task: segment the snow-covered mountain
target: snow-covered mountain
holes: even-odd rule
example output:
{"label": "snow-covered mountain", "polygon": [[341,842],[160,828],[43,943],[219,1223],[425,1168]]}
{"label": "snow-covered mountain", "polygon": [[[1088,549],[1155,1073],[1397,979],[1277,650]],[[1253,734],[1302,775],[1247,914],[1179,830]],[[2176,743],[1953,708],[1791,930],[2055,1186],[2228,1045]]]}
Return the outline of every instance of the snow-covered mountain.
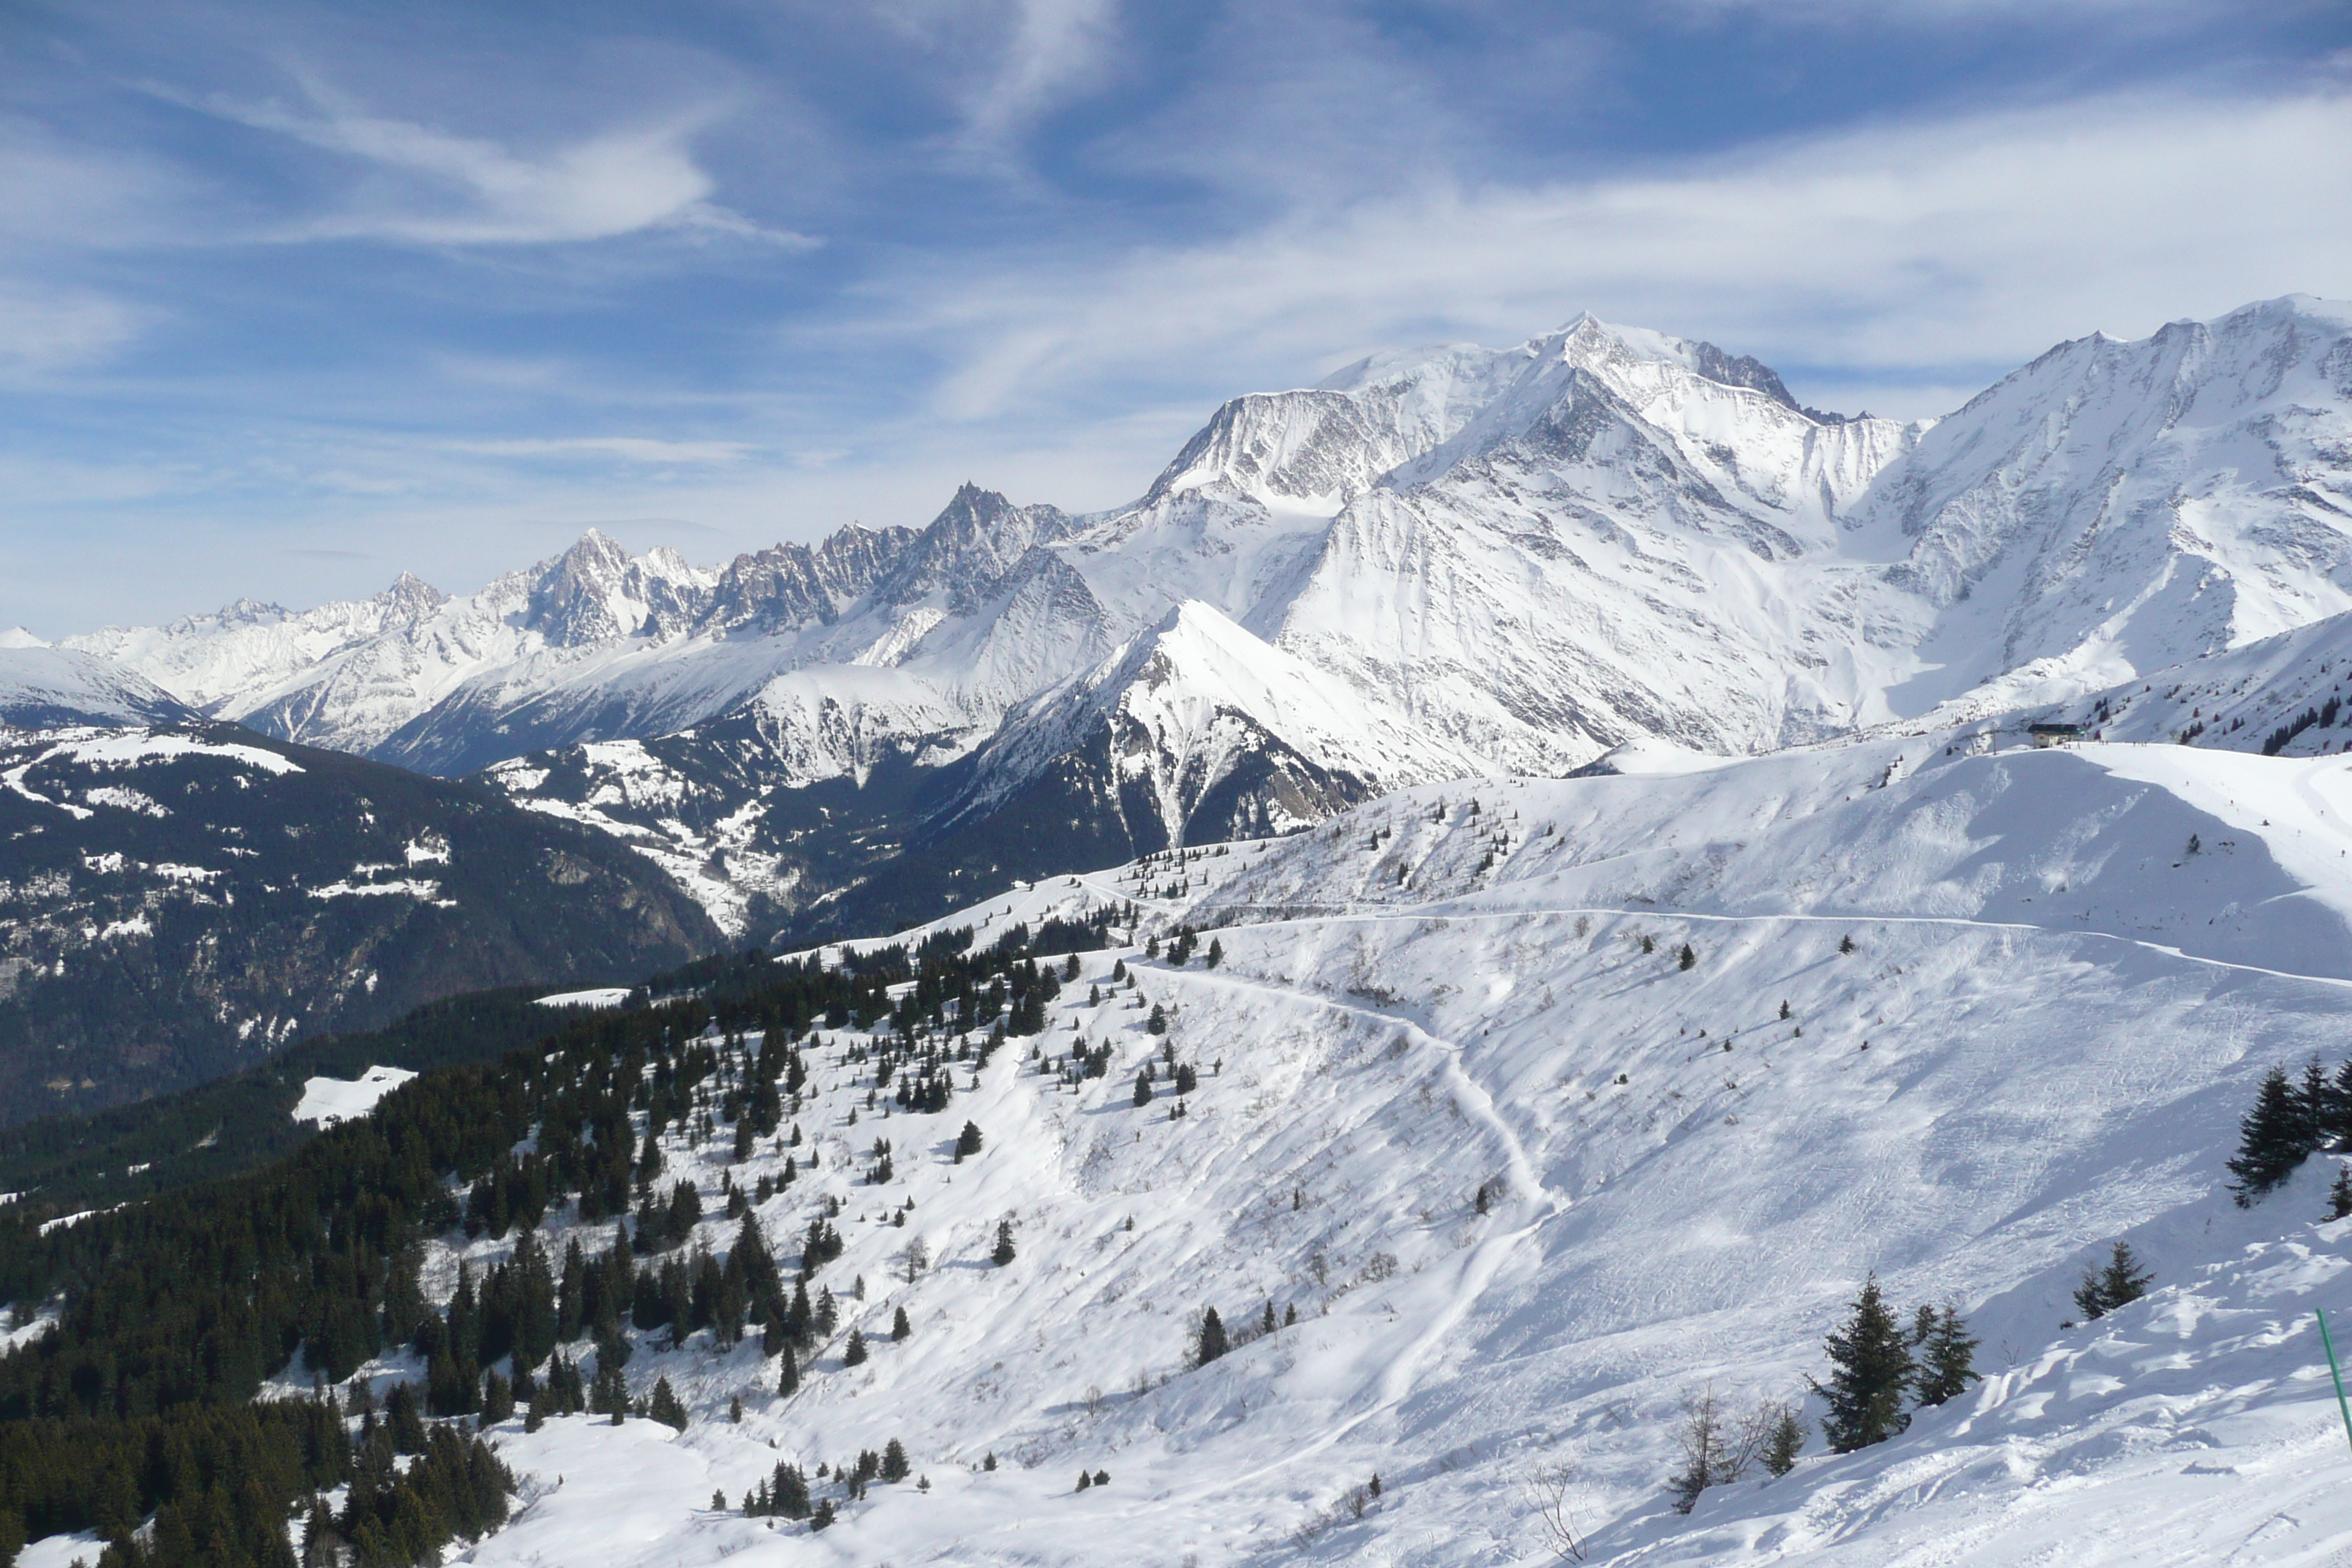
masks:
{"label": "snow-covered mountain", "polygon": [[32,729],[71,724],[173,722],[195,719],[195,712],[146,679],[96,656],[50,646],[20,627],[0,633],[0,727]]}
{"label": "snow-covered mountain", "polygon": [[[2347,1226],[2315,1226],[2332,1158],[2249,1211],[2221,1191],[2239,1117],[2271,1066],[2339,1056],[2352,995],[2352,774],[2342,762],[2115,743],[2046,750],[1968,727],[1726,760],[1637,743],[1594,777],[1433,784],[1363,803],[1305,835],[1181,851],[1003,894],[907,937],[969,927],[984,944],[1015,926],[1133,903],[1148,935],[1201,923],[1222,961],[1149,959],[1136,945],[1081,955],[1036,1033],[955,1074],[945,1110],[894,1109],[874,1075],[887,1036],[821,1026],[790,1121],[805,1141],[760,1140],[748,1161],[690,1123],[662,1137],[663,1182],[695,1181],[709,1215],[691,1240],[723,1258],[737,1231],[714,1194],[798,1173],[749,1205],[781,1252],[820,1215],[845,1247],[816,1271],[841,1311],[785,1396],[760,1344],[638,1330],[623,1375],[640,1394],[665,1378],[689,1406],[687,1429],[570,1415],[494,1434],[526,1490],[515,1522],[472,1548],[476,1563],[703,1563],[748,1552],[861,1562],[1465,1564],[1554,1561],[1528,1483],[1558,1478],[1589,1563],[1978,1563],[2319,1561],[2352,1523],[2334,1488],[2343,1439],[2309,1313],[2344,1278]],[[1987,1382],[1882,1447],[1830,1458],[1815,1429],[1792,1473],[1712,1489],[1679,1516],[1664,1489],[1686,1401],[1807,1400],[1826,1333],[1872,1271],[1900,1307],[1948,1301],[1965,1314]],[[2155,1270],[2148,1300],[2080,1328],[2069,1289],[2120,1238]],[[825,1534],[740,1507],[780,1462],[798,1467],[841,1515]],[[514,1245],[450,1231],[427,1261],[436,1299]],[[914,1474],[856,1495],[816,1468],[897,1440]],[[593,1258],[613,1232],[561,1210],[545,1222],[551,1257],[576,1235]],[[1201,1366],[1188,1353],[1205,1307],[1235,1327],[1229,1353]],[[1198,1074],[1178,1118],[1169,1081],[1177,1064]],[[979,1154],[954,1152],[967,1120],[985,1134]],[[1016,1256],[989,1261],[1008,1220]]]}
{"label": "snow-covered mountain", "polygon": [[[786,795],[845,777],[862,786],[824,818],[913,850],[1031,794],[1071,808],[1076,833],[1049,868],[1293,818],[1414,782],[1514,770],[1560,774],[1643,735],[1713,754],[1748,754],[1933,713],[1933,721],[2060,701],[2352,609],[2352,311],[2297,296],[2126,343],[2096,336],[2061,345],[1930,427],[1801,409],[1769,368],[1712,346],[1588,319],[1505,351],[1458,345],[1370,357],[1311,389],[1238,398],[1222,407],[1134,504],[1081,517],[966,487],[927,529],[846,530],[816,547],[782,546],[704,571],[663,550],[634,559],[602,536],[461,599],[406,580],[375,600],[297,615],[247,605],[172,626],[75,638],[212,713],[436,772],[481,770],[527,800],[604,821],[698,876],[715,915],[737,931],[842,892],[845,883],[782,852],[811,806]],[[651,744],[675,810],[653,814],[643,752],[614,742]],[[877,762],[924,775],[866,797]],[[1179,689],[1185,719],[1134,717]]]}

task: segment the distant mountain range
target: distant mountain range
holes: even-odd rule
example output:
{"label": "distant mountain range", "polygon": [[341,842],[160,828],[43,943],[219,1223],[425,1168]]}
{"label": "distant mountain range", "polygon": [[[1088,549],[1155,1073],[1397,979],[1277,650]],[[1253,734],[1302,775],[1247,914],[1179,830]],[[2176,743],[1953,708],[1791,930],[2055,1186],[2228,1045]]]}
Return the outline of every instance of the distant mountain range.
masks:
{"label": "distant mountain range", "polygon": [[2061,344],[1939,421],[1907,424],[1802,409],[1769,367],[1706,344],[1586,319],[1507,350],[1452,346],[1372,356],[1311,389],[1240,397],[1220,408],[1137,501],[1097,515],[1022,505],[968,484],[927,529],[855,529],[701,569],[664,548],[635,557],[593,531],[563,554],[454,599],[407,575],[373,599],[298,613],[247,602],[163,627],[108,628],[41,653],[117,672],[116,710],[163,700],[280,737],[444,775],[476,774],[533,811],[597,826],[659,861],[734,939],[797,941],[929,913],[999,885],[1181,843],[1291,828],[1400,785],[1496,772],[1565,773],[1640,736],[1714,753],[1752,753],[1938,714],[2049,706],[2343,614],[2352,596],[2352,308],[2292,296],[2127,342],[2096,336]]}

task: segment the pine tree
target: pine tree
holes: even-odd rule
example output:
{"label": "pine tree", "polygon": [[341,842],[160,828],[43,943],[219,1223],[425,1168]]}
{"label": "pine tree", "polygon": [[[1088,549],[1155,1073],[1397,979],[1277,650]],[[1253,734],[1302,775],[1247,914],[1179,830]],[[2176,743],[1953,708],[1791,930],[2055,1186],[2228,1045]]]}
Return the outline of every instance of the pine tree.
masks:
{"label": "pine tree", "polygon": [[1213,936],[1207,950],[1204,962],[1207,969],[1213,970],[1221,964],[1223,955],[1221,941]]}
{"label": "pine tree", "polygon": [[688,1413],[665,1376],[658,1379],[650,1397],[647,1412],[651,1418],[683,1432],[688,1425]]}
{"label": "pine tree", "polygon": [[905,1309],[901,1306],[896,1309],[891,1333],[894,1342],[904,1342],[911,1335],[911,1325]]}
{"label": "pine tree", "polygon": [[1678,968],[1686,972],[1694,967],[1696,961],[1695,949],[1686,942],[1680,947],[1677,956]]}
{"label": "pine tree", "polygon": [[2241,1121],[2241,1149],[2226,1164],[2234,1179],[2231,1189],[2238,1206],[2248,1207],[2286,1180],[2311,1152],[2308,1123],[2302,1102],[2284,1067],[2274,1067],[2264,1078],[2254,1106]]}
{"label": "pine tree", "polygon": [[818,1501],[809,1521],[810,1528],[813,1532],[824,1531],[835,1522],[836,1515],[832,1499],[828,1498]]}
{"label": "pine tree", "polygon": [[1155,1003],[1150,1010],[1147,1022],[1147,1032],[1154,1036],[1165,1035],[1167,1029],[1167,1022],[1163,1006],[1160,1004]]}
{"label": "pine tree", "polygon": [[2139,1268],[2137,1260],[2126,1243],[2119,1240],[2114,1244],[2105,1267],[2087,1268],[2073,1297],[2084,1322],[2091,1321],[2144,1295],[2153,1275]]}
{"label": "pine tree", "polygon": [[1196,1346],[1196,1365],[1204,1366],[1226,1354],[1229,1347],[1225,1330],[1214,1307],[1211,1306],[1204,1310]]}
{"label": "pine tree", "polygon": [[1784,1476],[1792,1468],[1803,1447],[1804,1430],[1794,1406],[1781,1402],[1769,1419],[1761,1457],[1766,1472],[1775,1478]]}
{"label": "pine tree", "polygon": [[2303,1119],[2303,1142],[2307,1148],[2315,1150],[2326,1140],[2335,1120],[2334,1089],[2324,1072],[2318,1057],[2315,1054],[2308,1062],[2298,1088],[2297,1098]]}
{"label": "pine tree", "polygon": [[1919,1321],[1926,1332],[1917,1339],[1920,1356],[1916,1392],[1920,1405],[1938,1405],[1965,1393],[1970,1384],[1981,1379],[1972,1367],[1973,1353],[1980,1342],[1969,1335],[1957,1309],[1948,1305],[1939,1312],[1923,1306]]}
{"label": "pine tree", "polygon": [[1277,1328],[1277,1320],[1274,1305],[1269,1299],[1265,1304],[1260,1321],[1260,1332],[1269,1334],[1275,1332]]}
{"label": "pine tree", "polygon": [[882,1456],[878,1471],[879,1479],[886,1482],[893,1483],[903,1481],[910,1472],[910,1464],[903,1444],[898,1438],[894,1437],[887,1442]]}
{"label": "pine tree", "polygon": [[2341,1219],[2352,1215],[2352,1163],[2339,1163],[2336,1177],[2330,1190],[2328,1221]]}
{"label": "pine tree", "polygon": [[1149,1066],[1139,1069],[1135,1079],[1132,1099],[1133,1106],[1139,1108],[1149,1105],[1153,1099]]}
{"label": "pine tree", "polygon": [[860,1330],[853,1328],[849,1335],[844,1353],[844,1367],[854,1367],[864,1363],[868,1357],[865,1339]]}
{"label": "pine tree", "polygon": [[955,1158],[959,1163],[964,1158],[977,1155],[982,1151],[983,1140],[982,1131],[973,1121],[967,1121],[959,1136],[955,1148]]}
{"label": "pine tree", "polygon": [[778,1390],[779,1395],[787,1397],[797,1392],[799,1384],[799,1374],[792,1350],[787,1344],[782,1351],[782,1361]]}
{"label": "pine tree", "polygon": [[1013,1261],[1016,1254],[1012,1222],[1008,1219],[1000,1220],[991,1260],[997,1266],[1003,1267]]}
{"label": "pine tree", "polygon": [[1906,1338],[1886,1305],[1874,1273],[1867,1279],[1845,1324],[1824,1342],[1832,1370],[1828,1384],[1807,1380],[1830,1405],[1822,1424],[1833,1452],[1848,1453],[1881,1441],[1903,1429],[1902,1400],[1915,1373]]}

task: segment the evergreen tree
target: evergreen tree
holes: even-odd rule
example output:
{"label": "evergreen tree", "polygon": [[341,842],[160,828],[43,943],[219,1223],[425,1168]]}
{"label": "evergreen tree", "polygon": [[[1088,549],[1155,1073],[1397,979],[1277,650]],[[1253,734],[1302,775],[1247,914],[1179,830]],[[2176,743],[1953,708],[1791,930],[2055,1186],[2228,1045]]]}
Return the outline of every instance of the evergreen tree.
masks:
{"label": "evergreen tree", "polygon": [[863,1364],[867,1360],[867,1351],[862,1331],[853,1328],[850,1332],[844,1353],[844,1367],[853,1367]]}
{"label": "evergreen tree", "polygon": [[1678,967],[1682,970],[1686,971],[1694,968],[1696,961],[1695,949],[1686,942],[1679,948],[1677,956]]}
{"label": "evergreen tree", "polygon": [[1269,1334],[1275,1332],[1277,1327],[1277,1320],[1274,1305],[1269,1299],[1265,1304],[1260,1321],[1260,1332]]}
{"label": "evergreen tree", "polygon": [[1204,963],[1207,969],[1213,970],[1221,964],[1223,955],[1221,941],[1213,936],[1206,952]]}
{"label": "evergreen tree", "polygon": [[1204,1366],[1226,1354],[1229,1348],[1226,1331],[1214,1307],[1211,1306],[1204,1310],[1196,1346],[1196,1365]]}
{"label": "evergreen tree", "polygon": [[1874,1273],[1868,1277],[1846,1323],[1824,1342],[1832,1370],[1828,1384],[1808,1379],[1830,1406],[1822,1421],[1824,1434],[1833,1452],[1847,1453],[1874,1444],[1902,1430],[1906,1422],[1902,1411],[1902,1400],[1915,1373],[1907,1340],[1886,1305]]}
{"label": "evergreen tree", "polygon": [[1981,1378],[1973,1369],[1972,1359],[1979,1342],[1969,1334],[1957,1309],[1948,1305],[1939,1312],[1922,1307],[1919,1321],[1924,1333],[1916,1336],[1919,1363],[1916,1381],[1916,1398],[1923,1406],[1938,1405],[1965,1393],[1969,1385]]}
{"label": "evergreen tree", "polygon": [[665,1376],[658,1379],[650,1397],[647,1413],[651,1418],[683,1432],[688,1425],[688,1415]]}
{"label": "evergreen tree", "polygon": [[1008,1219],[1000,1220],[991,1260],[997,1266],[1002,1267],[1011,1263],[1016,1255],[1012,1222]]}
{"label": "evergreen tree", "polygon": [[2137,1260],[2126,1243],[2119,1240],[2113,1245],[2109,1260],[2104,1267],[2088,1268],[2073,1294],[2084,1322],[2091,1321],[2144,1295],[2153,1275],[2139,1268]]}
{"label": "evergreen tree", "polygon": [[982,1151],[983,1140],[982,1131],[973,1121],[967,1121],[959,1136],[955,1148],[955,1159],[959,1162],[965,1158],[977,1155]]}
{"label": "evergreen tree", "polygon": [[2315,1054],[2307,1063],[2296,1095],[2303,1116],[2303,1142],[2307,1148],[2315,1150],[2326,1140],[2336,1119],[2333,1087],[2324,1072],[2318,1057]]}
{"label": "evergreen tree", "polygon": [[2241,1148],[2226,1165],[2234,1179],[2231,1189],[2238,1206],[2248,1207],[2286,1180],[2310,1153],[2309,1123],[2302,1100],[2284,1067],[2274,1067],[2264,1078],[2254,1106],[2241,1121]]}
{"label": "evergreen tree", "polygon": [[782,1349],[778,1391],[780,1396],[788,1397],[797,1392],[799,1384],[799,1373],[791,1347],[787,1344]]}
{"label": "evergreen tree", "polygon": [[2336,1177],[2330,1190],[2328,1221],[2341,1219],[2352,1215],[2352,1163],[2339,1163]]}
{"label": "evergreen tree", "polygon": [[894,1342],[904,1342],[911,1335],[911,1325],[904,1306],[899,1306],[895,1311],[892,1331],[892,1338]]}
{"label": "evergreen tree", "polygon": [[1805,1431],[1793,1405],[1782,1402],[1769,1420],[1761,1458],[1766,1472],[1775,1478],[1784,1476],[1792,1468],[1803,1447]]}
{"label": "evergreen tree", "polygon": [[1154,1036],[1161,1036],[1167,1032],[1167,1021],[1163,1006],[1160,1004],[1155,1003],[1150,1010],[1147,1021],[1147,1032]]}
{"label": "evergreen tree", "polygon": [[835,1522],[836,1515],[832,1499],[826,1498],[818,1501],[808,1522],[812,1532],[823,1531]]}
{"label": "evergreen tree", "polygon": [[1132,1102],[1135,1107],[1139,1108],[1149,1105],[1153,1099],[1149,1066],[1139,1068],[1135,1078]]}
{"label": "evergreen tree", "polygon": [[910,1464],[903,1445],[899,1439],[893,1437],[887,1444],[881,1458],[878,1473],[879,1479],[887,1483],[902,1482],[910,1472]]}

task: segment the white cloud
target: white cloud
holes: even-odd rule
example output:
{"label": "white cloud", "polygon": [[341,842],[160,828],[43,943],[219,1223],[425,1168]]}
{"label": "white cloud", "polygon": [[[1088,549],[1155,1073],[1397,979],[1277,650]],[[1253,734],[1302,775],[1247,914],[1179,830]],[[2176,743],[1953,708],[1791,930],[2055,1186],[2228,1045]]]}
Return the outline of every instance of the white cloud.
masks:
{"label": "white cloud", "polygon": [[1948,384],[1956,368],[2014,364],[2061,339],[2097,330],[2136,336],[2179,315],[2211,316],[2249,300],[2292,291],[2352,295],[2352,97],[2317,95],[2264,101],[2140,97],[1845,132],[1628,176],[1531,187],[1430,185],[1204,246],[1152,248],[1046,268],[1025,257],[992,276],[917,274],[898,280],[906,315],[883,330],[933,332],[959,352],[936,401],[947,416],[978,420],[1066,401],[1140,378],[1162,383],[1171,363],[1238,389],[1374,346],[1454,336],[1510,342],[1589,309],[1605,317],[1700,336],[1769,358],[1868,374],[1896,412],[1905,376]]}
{"label": "white cloud", "polygon": [[815,242],[793,231],[770,228],[710,200],[716,184],[692,155],[691,138],[710,118],[709,110],[601,132],[531,154],[489,138],[462,135],[415,121],[370,113],[317,80],[305,80],[309,107],[237,100],[216,95],[194,101],[163,88],[150,90],[217,116],[359,161],[368,171],[338,210],[278,230],[276,238],[379,238],[418,244],[492,245],[581,242],[664,227],[804,248]]}
{"label": "white cloud", "polygon": [[0,374],[23,375],[79,368],[105,361],[139,335],[142,313],[131,306],[99,294],[0,280]]}
{"label": "white cloud", "polygon": [[452,449],[486,455],[522,457],[581,455],[604,456],[639,464],[723,464],[740,461],[752,449],[745,443],[719,441],[680,441],[629,437],[514,439],[451,442]]}
{"label": "white cloud", "polygon": [[972,132],[983,142],[995,142],[1020,130],[1092,77],[1110,38],[1114,8],[1110,0],[1019,0],[1017,14],[999,68],[972,98],[968,117]]}

